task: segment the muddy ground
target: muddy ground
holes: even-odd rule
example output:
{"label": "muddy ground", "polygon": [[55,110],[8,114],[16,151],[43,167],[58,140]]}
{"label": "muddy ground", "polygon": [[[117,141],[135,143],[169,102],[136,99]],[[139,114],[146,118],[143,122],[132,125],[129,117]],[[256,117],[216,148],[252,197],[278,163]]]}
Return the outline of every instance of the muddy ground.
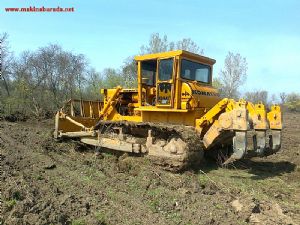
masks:
{"label": "muddy ground", "polygon": [[88,150],[84,146],[80,146],[74,142],[54,142],[51,137],[53,121],[43,121],[11,122],[0,121],[0,143],[2,171],[1,189],[2,193],[2,224],[12,225],[17,224],[89,224],[300,224],[300,114],[285,113],[284,117],[283,148],[280,153],[264,158],[254,158],[241,161],[228,168],[220,168],[214,162],[206,161],[200,168],[177,174],[165,171],[159,167],[153,166],[147,158],[143,158],[105,153],[96,156],[93,148]]}

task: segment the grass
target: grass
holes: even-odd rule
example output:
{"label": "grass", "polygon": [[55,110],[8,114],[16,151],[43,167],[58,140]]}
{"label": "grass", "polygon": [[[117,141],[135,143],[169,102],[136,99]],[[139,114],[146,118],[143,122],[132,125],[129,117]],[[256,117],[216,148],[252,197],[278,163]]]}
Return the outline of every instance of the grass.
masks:
{"label": "grass", "polygon": [[128,183],[128,187],[130,191],[134,192],[138,192],[142,189],[140,187],[139,180],[137,179],[130,179]]}
{"label": "grass", "polygon": [[36,180],[43,180],[44,179],[43,176],[39,175],[37,175],[36,178]]}
{"label": "grass", "polygon": [[12,196],[12,199],[19,200],[23,200],[23,198],[20,192],[19,191],[15,191]]}
{"label": "grass", "polygon": [[106,193],[109,199],[113,201],[118,202],[121,193],[119,193],[119,191],[114,189],[111,187],[107,187],[106,189]]}
{"label": "grass", "polygon": [[155,200],[150,200],[149,203],[150,210],[153,212],[158,212],[158,210],[160,203],[158,199],[153,199]]}
{"label": "grass", "polygon": [[24,199],[20,192],[19,191],[15,191],[14,193],[13,191],[12,198],[9,200],[4,202],[7,208],[10,210],[17,204],[17,201],[20,201]]}
{"label": "grass", "polygon": [[103,152],[101,153],[104,157],[108,158],[112,158],[116,156],[111,152]]}
{"label": "grass", "polygon": [[[218,168],[218,169],[207,172],[206,175],[202,174],[198,175],[200,185],[210,183],[215,183],[223,190],[230,193],[238,193],[251,196],[259,200],[264,200],[275,199],[276,194],[281,194],[288,197],[283,197],[281,201],[283,202],[290,199],[289,195],[294,194],[297,188],[294,182],[288,184],[278,176],[274,177],[265,178],[260,180],[255,178],[257,177],[246,170],[236,169],[230,169]],[[276,199],[277,201],[281,199]]]}
{"label": "grass", "polygon": [[165,189],[162,187],[158,187],[154,189],[149,189],[147,193],[149,196],[154,197],[158,197],[162,196]]}
{"label": "grass", "polygon": [[183,217],[182,219],[182,215],[177,212],[173,212],[168,214],[167,213],[166,218],[170,220],[174,223],[176,224],[180,224],[181,221],[182,223]]}
{"label": "grass", "polygon": [[223,209],[224,207],[220,204],[216,204],[214,205],[216,209]]}
{"label": "grass", "polygon": [[206,186],[210,181],[208,176],[207,176],[203,174],[202,173],[199,177],[199,181],[200,185]]}
{"label": "grass", "polygon": [[85,175],[81,176],[81,179],[83,182],[90,183],[93,181],[92,176],[93,175]]}
{"label": "grass", "polygon": [[102,225],[108,224],[107,221],[107,217],[105,213],[100,211],[100,212],[95,213],[95,217],[98,223]]}
{"label": "grass", "polygon": [[16,205],[17,201],[16,199],[13,199],[6,201],[5,204],[9,210],[10,210]]}
{"label": "grass", "polygon": [[76,219],[72,221],[71,225],[85,225],[86,224],[83,219]]}
{"label": "grass", "polygon": [[149,197],[148,205],[151,211],[154,212],[158,212],[161,204],[161,200],[167,197],[167,195],[164,195],[164,189],[160,187],[157,188],[148,190],[147,194]]}

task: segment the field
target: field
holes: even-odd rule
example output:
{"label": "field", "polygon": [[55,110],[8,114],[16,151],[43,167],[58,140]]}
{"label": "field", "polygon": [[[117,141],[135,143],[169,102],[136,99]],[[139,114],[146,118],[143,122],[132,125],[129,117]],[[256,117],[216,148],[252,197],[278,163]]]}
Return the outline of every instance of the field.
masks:
{"label": "field", "polygon": [[227,168],[218,167],[214,162],[207,161],[196,169],[179,173],[172,173],[155,166],[146,158],[114,154],[107,152],[96,155],[94,149],[89,149],[73,141],[63,142],[55,142],[51,137],[53,125],[52,120],[17,122],[0,121],[0,147],[2,158],[2,217],[2,224],[12,225],[17,224],[150,224],[283,224],[300,224],[300,114],[284,113],[283,145],[281,152],[266,158],[257,158],[245,159]]}

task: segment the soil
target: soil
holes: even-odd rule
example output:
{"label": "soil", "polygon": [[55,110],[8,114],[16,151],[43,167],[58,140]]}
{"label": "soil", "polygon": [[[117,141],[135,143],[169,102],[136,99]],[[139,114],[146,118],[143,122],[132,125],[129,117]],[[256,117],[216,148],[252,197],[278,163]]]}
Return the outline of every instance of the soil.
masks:
{"label": "soil", "polygon": [[226,168],[221,168],[214,162],[208,160],[195,169],[191,169],[181,173],[174,173],[163,170],[144,157],[136,157],[125,154],[116,154],[106,151],[96,155],[96,150],[79,144],[75,141],[67,140],[63,142],[57,142],[52,139],[52,133],[54,125],[52,120],[19,122],[0,121],[0,142],[2,177],[1,182],[2,216],[0,224],[12,225],[17,224],[111,224],[300,224],[300,114],[284,113],[283,147],[279,153],[263,158],[253,158],[242,160]]}

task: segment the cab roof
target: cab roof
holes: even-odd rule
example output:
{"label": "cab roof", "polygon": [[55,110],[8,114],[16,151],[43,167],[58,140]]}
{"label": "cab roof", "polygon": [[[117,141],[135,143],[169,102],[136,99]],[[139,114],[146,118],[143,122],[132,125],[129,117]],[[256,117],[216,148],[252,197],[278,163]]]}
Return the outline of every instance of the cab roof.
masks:
{"label": "cab roof", "polygon": [[137,61],[152,60],[160,58],[165,58],[179,56],[193,60],[194,60],[212,65],[215,64],[216,60],[200,55],[183,50],[177,50],[173,51],[164,52],[156,53],[143,55],[137,56],[136,55],[134,59]]}

